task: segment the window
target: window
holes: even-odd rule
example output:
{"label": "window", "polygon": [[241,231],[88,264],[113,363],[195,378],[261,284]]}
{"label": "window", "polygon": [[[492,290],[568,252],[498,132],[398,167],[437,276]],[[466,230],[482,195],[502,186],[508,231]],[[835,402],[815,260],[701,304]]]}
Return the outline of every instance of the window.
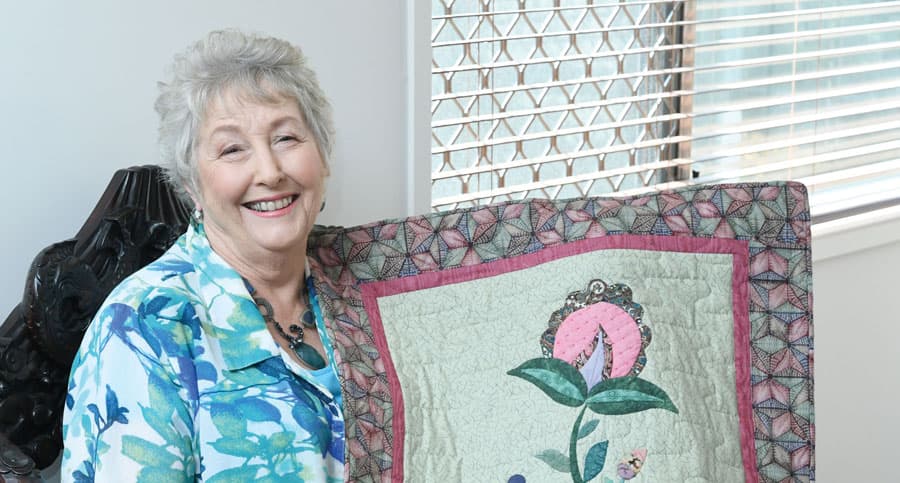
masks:
{"label": "window", "polygon": [[820,1],[642,1],[432,0],[432,207],[440,209],[526,197],[566,198],[614,193],[629,194],[690,184],[769,179],[796,179],[810,186],[814,216],[824,219],[900,200],[900,2]]}

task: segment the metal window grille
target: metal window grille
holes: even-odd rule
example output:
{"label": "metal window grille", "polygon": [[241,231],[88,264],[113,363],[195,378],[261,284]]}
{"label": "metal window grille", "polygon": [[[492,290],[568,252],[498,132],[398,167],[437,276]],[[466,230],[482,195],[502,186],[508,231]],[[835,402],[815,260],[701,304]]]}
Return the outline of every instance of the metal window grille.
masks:
{"label": "metal window grille", "polygon": [[666,1],[589,2],[568,6],[561,1],[433,0],[432,21],[432,206],[441,209],[527,197],[559,198],[594,195],[646,187],[675,179],[679,173],[678,144],[684,139],[679,123],[687,117],[679,113],[680,76],[684,73],[680,29],[676,27],[683,17],[683,2]]}
{"label": "metal window grille", "polygon": [[432,139],[432,205],[439,209],[529,196],[559,198],[616,192],[629,193],[681,186],[691,183],[770,179],[798,179],[811,188],[814,215],[823,219],[900,200],[900,1],[819,0],[751,0],[739,2],[655,1],[565,1],[433,0]]}

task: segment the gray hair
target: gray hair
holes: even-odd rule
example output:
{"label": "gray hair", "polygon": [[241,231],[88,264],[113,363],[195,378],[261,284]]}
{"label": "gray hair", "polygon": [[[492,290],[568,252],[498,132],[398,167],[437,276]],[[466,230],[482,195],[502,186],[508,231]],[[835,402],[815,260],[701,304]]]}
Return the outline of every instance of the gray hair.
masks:
{"label": "gray hair", "polygon": [[195,152],[198,130],[210,101],[232,92],[263,102],[274,102],[283,97],[295,100],[303,117],[317,144],[326,170],[333,150],[334,130],[330,104],[300,49],[281,39],[248,34],[234,30],[212,31],[175,58],[171,67],[171,81],[158,83],[160,92],[154,106],[159,116],[159,142],[164,169],[167,177],[177,193],[189,206],[193,205],[189,191],[199,196]]}

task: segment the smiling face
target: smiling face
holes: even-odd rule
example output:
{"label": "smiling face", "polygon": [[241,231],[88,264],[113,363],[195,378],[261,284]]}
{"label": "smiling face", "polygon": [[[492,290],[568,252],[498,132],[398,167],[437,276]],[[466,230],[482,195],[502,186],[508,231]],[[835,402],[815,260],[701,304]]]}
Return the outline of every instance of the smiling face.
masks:
{"label": "smiling face", "polygon": [[200,193],[193,196],[203,211],[205,229],[212,247],[229,262],[234,264],[234,257],[247,261],[257,261],[275,254],[305,255],[306,239],[320,210],[327,171],[314,138],[307,128],[296,102],[281,97],[274,103],[259,102],[233,95],[225,95],[211,102],[199,127],[196,150],[196,163]]}

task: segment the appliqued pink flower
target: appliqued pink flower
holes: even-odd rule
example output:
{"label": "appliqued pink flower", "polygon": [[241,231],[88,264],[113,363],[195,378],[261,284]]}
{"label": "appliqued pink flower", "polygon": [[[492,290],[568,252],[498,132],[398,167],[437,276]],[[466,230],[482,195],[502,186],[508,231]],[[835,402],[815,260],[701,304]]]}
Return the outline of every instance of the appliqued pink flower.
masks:
{"label": "appliqued pink flower", "polygon": [[608,285],[601,280],[592,280],[586,290],[572,293],[568,296],[564,306],[552,314],[548,330],[542,335],[541,344],[545,356],[560,359],[581,371],[589,388],[605,379],[638,375],[646,362],[644,351],[650,341],[650,329],[642,322],[643,308],[632,301],[630,288],[623,284]]}

